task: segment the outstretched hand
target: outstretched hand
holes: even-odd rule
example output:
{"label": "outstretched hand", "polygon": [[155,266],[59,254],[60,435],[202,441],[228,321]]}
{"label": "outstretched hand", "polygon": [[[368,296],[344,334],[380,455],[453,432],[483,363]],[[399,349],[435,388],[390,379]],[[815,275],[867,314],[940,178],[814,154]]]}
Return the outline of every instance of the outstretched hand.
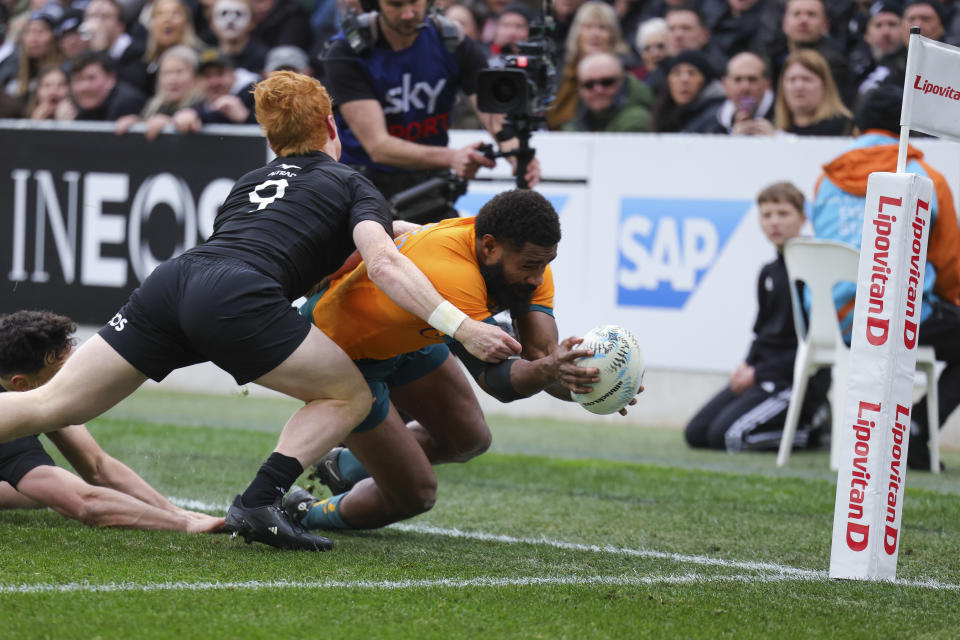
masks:
{"label": "outstretched hand", "polygon": [[[637,396],[644,391],[644,386],[640,385],[636,395],[630,401],[627,406],[632,406],[637,404]],[[618,411],[619,414],[625,416],[628,412],[626,407],[624,407]]]}
{"label": "outstretched hand", "polygon": [[483,361],[496,363],[520,353],[521,347],[519,342],[497,326],[467,318],[460,325],[453,337],[465,347],[469,353]]}
{"label": "outstretched hand", "polygon": [[569,388],[572,392],[581,394],[592,391],[592,384],[599,381],[599,369],[595,367],[583,367],[576,364],[577,359],[594,355],[594,350],[586,348],[577,348],[583,341],[583,337],[569,337],[560,342],[558,347],[550,356],[554,379]]}
{"label": "outstretched hand", "polygon": [[222,530],[225,524],[225,518],[198,513],[193,512],[189,517],[189,521],[187,527],[187,532],[192,533],[216,533]]}

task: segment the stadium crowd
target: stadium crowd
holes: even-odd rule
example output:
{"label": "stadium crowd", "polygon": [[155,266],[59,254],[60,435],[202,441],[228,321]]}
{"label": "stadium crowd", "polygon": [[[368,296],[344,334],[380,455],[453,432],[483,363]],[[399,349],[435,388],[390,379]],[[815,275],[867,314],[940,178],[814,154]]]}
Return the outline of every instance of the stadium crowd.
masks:
{"label": "stadium crowd", "polygon": [[[716,133],[740,135],[846,135],[851,133],[853,112],[865,92],[881,83],[903,83],[908,28],[918,25],[924,36],[954,44],[960,41],[960,13],[957,2],[932,0],[615,0],[559,0],[553,3],[556,25],[549,33],[557,48],[557,90],[545,124],[551,130]],[[293,70],[323,78],[323,55],[348,13],[363,10],[355,0],[0,0],[0,118],[115,121],[119,133],[142,121],[150,138],[169,125],[187,133],[210,123],[253,123],[251,83],[278,70]],[[543,8],[534,0],[436,0],[431,8],[459,24],[463,33],[481,45],[490,67],[499,67],[528,35]],[[478,128],[476,113],[455,107],[451,124],[455,128]]]}

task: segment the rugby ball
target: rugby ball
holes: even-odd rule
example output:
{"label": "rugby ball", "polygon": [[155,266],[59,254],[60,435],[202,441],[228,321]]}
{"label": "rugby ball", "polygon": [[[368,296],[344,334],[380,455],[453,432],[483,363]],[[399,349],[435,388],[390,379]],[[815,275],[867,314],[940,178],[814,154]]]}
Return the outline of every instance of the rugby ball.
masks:
{"label": "rugby ball", "polygon": [[615,413],[626,406],[633,399],[642,383],[644,372],[644,366],[641,347],[634,335],[622,327],[615,325],[605,325],[593,329],[584,335],[580,348],[588,348],[594,350],[594,355],[577,359],[576,364],[585,367],[595,367],[599,369],[599,381],[592,385],[594,389],[589,393],[583,394],[571,393],[571,397],[589,412],[603,415]]}

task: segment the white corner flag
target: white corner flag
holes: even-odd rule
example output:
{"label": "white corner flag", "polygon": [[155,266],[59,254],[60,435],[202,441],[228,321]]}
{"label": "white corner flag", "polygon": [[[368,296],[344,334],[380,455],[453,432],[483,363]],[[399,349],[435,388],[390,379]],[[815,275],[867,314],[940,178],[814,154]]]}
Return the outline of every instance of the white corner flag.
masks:
{"label": "white corner flag", "polygon": [[843,429],[832,437],[838,438],[839,461],[829,576],[833,578],[891,580],[896,577],[911,417],[919,319],[934,187],[929,177],[905,173],[910,128],[960,141],[960,85],[960,49],[921,37],[916,27],[911,28],[901,116],[901,131],[897,173],[873,172],[868,179],[845,401]]}
{"label": "white corner flag", "polygon": [[900,125],[932,135],[960,141],[960,48],[931,40],[914,33],[910,38],[904,90],[904,98]]}

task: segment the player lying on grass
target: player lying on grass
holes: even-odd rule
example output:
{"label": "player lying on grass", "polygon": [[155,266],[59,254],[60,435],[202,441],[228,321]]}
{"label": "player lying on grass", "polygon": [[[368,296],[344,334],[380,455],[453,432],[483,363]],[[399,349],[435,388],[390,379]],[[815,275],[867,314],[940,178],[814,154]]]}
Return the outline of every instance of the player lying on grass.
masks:
{"label": "player lying on grass", "polygon": [[[178,530],[192,532],[213,532],[223,527],[224,519],[179,508],[172,504],[126,465],[105,453],[83,425],[72,425],[46,434],[84,479],[56,466],[35,434],[0,444],[0,508],[36,508],[49,507],[61,514],[92,526],[109,526],[156,530]],[[42,311],[20,311],[0,317],[0,391],[21,392],[41,386],[56,373],[72,352],[75,325],[69,318]]]}
{"label": "player lying on grass", "polygon": [[[468,461],[486,451],[492,436],[469,382],[450,352],[459,356],[483,390],[505,403],[544,391],[564,400],[570,400],[570,391],[586,392],[597,379],[598,369],[578,367],[574,360],[593,353],[578,346],[582,339],[574,337],[559,342],[553,311],[554,286],[549,263],[555,258],[560,237],[559,217],[548,201],[536,192],[515,190],[498,195],[485,205],[476,218],[456,218],[418,228],[397,239],[396,246],[428,276],[439,292],[474,319],[493,322],[492,315],[509,308],[522,346],[522,357],[491,365],[468,355],[463,347],[391,302],[369,279],[364,263],[333,281],[327,289],[311,297],[301,309],[357,363],[375,398],[371,413],[345,440],[348,449],[334,449],[319,462],[320,478],[327,482],[335,496],[321,502],[299,487],[286,496],[284,507],[291,516],[302,515],[301,525],[314,529],[357,529],[378,527],[428,511],[434,503],[438,483],[431,464]],[[417,420],[405,425],[397,408]]]}

